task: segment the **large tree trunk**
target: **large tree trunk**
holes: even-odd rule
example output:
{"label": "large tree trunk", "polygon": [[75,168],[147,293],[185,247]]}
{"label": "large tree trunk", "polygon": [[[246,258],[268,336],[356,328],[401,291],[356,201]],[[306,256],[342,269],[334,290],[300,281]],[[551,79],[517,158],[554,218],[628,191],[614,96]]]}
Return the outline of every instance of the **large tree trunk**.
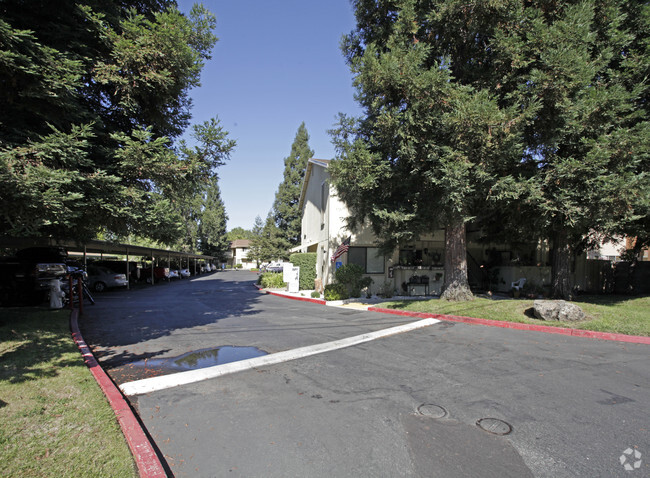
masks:
{"label": "large tree trunk", "polygon": [[465,223],[461,217],[449,224],[445,228],[445,247],[444,268],[445,276],[442,291],[441,299],[456,301],[472,300],[474,298],[471,292],[468,281],[466,241],[466,232]]}
{"label": "large tree trunk", "polygon": [[561,230],[554,233],[553,238],[552,271],[552,297],[558,299],[571,300],[572,296],[570,282],[570,270],[571,250],[566,232]]}

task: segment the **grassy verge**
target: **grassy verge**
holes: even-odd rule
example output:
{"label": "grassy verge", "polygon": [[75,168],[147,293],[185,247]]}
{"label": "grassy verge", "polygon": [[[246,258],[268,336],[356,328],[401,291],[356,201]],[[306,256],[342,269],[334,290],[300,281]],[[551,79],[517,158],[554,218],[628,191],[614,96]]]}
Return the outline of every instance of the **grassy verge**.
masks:
{"label": "grassy verge", "polygon": [[2,465],[2,476],[17,477],[76,477],[82,475],[97,477],[138,477],[137,469],[113,412],[99,387],[84,363],[71,337],[69,326],[69,311],[55,311],[33,308],[2,308],[0,312],[0,461]]}
{"label": "grassy verge", "polygon": [[380,304],[381,307],[429,313],[453,315],[496,320],[572,328],[631,335],[650,336],[650,297],[639,297],[635,298],[616,296],[585,296],[574,302],[584,310],[587,315],[587,319],[579,322],[555,322],[545,321],[534,319],[531,313],[534,301],[517,299],[507,300],[497,300],[478,298],[472,301],[455,303],[438,300],[416,301],[397,301]]}

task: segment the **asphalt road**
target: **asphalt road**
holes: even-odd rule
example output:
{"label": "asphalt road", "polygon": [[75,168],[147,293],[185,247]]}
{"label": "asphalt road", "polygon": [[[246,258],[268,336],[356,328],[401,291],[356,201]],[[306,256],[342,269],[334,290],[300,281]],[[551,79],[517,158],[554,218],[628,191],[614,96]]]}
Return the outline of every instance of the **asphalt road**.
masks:
{"label": "asphalt road", "polygon": [[[130,399],[170,468],[176,477],[505,477],[650,477],[650,346],[446,322],[428,327],[321,354],[137,396]],[[404,317],[318,305],[262,294],[252,286],[257,275],[245,272],[222,272],[175,283],[98,295],[80,323],[84,338],[109,374],[118,383],[177,371],[170,363],[208,363],[219,356],[218,347],[252,347],[260,353],[273,353],[353,336],[415,321]]]}

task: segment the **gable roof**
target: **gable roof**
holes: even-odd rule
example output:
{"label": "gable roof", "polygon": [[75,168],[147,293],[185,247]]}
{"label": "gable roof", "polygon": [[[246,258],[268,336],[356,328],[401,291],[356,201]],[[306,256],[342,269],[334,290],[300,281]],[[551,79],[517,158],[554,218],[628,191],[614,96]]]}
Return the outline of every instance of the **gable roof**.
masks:
{"label": "gable roof", "polygon": [[237,248],[249,248],[252,241],[247,239],[238,239],[234,241],[233,240],[230,244],[230,249]]}
{"label": "gable roof", "polygon": [[313,165],[317,165],[326,169],[329,167],[331,160],[317,159],[313,158],[308,160],[305,176],[303,180],[299,202],[298,209],[302,212],[306,191],[307,185],[311,175]]}

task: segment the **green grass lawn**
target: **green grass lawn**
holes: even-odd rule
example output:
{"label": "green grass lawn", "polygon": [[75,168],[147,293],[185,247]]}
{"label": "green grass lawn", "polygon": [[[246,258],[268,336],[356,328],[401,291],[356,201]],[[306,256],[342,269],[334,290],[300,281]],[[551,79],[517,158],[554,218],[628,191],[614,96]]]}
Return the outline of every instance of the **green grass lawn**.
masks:
{"label": "green grass lawn", "polygon": [[518,299],[498,300],[479,298],[466,302],[449,302],[437,299],[422,301],[396,301],[380,304],[381,307],[420,312],[451,315],[534,324],[555,326],[631,335],[650,336],[650,297],[604,296],[584,296],[573,302],[584,310],[587,315],[587,319],[579,322],[544,321],[535,319],[531,312],[533,305],[533,300]]}
{"label": "green grass lawn", "polygon": [[69,311],[26,308],[0,308],[0,451],[1,475],[11,477],[138,477],[136,467],[114,413],[84,362],[71,336],[69,326]]}

